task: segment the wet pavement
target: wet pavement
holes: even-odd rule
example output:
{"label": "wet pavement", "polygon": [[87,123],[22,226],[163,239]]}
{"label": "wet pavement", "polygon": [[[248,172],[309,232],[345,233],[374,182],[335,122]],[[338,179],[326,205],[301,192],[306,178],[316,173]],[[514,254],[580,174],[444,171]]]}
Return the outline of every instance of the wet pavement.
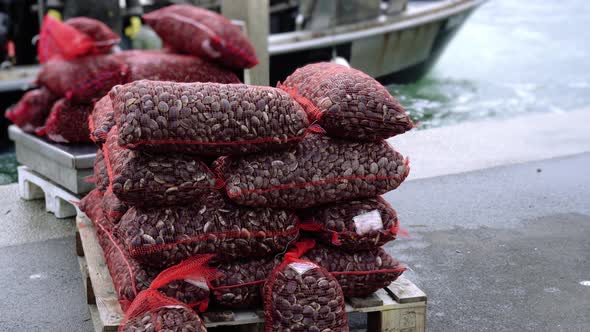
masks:
{"label": "wet pavement", "polygon": [[18,184],[0,186],[0,223],[2,230],[0,233],[0,247],[12,246],[21,244],[71,236],[75,235],[75,224],[73,218],[65,219],[56,219],[53,214],[46,212],[44,200],[25,201],[18,198]]}
{"label": "wet pavement", "polygon": [[2,270],[0,274],[0,293],[2,297],[0,304],[0,331],[64,331],[73,332],[94,331],[86,303],[86,298],[83,289],[79,266],[75,252],[75,242],[74,237],[61,238],[1,248],[0,263]]}
{"label": "wet pavement", "polygon": [[388,251],[412,269],[405,274],[428,295],[428,325],[430,331],[587,331],[590,324],[590,287],[581,284],[590,279],[590,174],[590,153],[577,156],[541,161],[462,174],[408,182],[399,189],[386,197],[399,212],[401,224],[411,233],[411,238],[402,238],[387,247]]}
{"label": "wet pavement", "polygon": [[0,331],[93,331],[92,324],[85,302],[85,294],[83,290],[79,267],[75,251],[75,226],[73,218],[65,219],[57,219],[51,214],[45,211],[43,200],[25,201],[18,199],[18,184],[0,186],[0,249],[1,253],[0,258]]}

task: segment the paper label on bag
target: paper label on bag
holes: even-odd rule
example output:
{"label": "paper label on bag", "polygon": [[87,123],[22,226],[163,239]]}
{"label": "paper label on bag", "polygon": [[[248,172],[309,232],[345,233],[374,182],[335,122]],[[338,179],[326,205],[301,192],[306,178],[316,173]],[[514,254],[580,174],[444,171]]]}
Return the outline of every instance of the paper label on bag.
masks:
{"label": "paper label on bag", "polygon": [[184,309],[186,310],[187,308],[183,306],[179,305],[165,305],[167,306],[163,306],[159,308],[175,309]]}
{"label": "paper label on bag", "polygon": [[360,235],[366,234],[372,231],[378,231],[383,229],[383,222],[381,217],[381,213],[377,210],[372,210],[372,211],[353,217],[353,220],[355,225],[356,233]]}
{"label": "paper label on bag", "polygon": [[202,289],[209,290],[209,286],[208,286],[207,282],[206,282],[202,280],[197,280],[185,279],[184,281],[192,285]]}
{"label": "paper label on bag", "polygon": [[289,268],[290,267],[299,274],[303,274],[308,271],[317,267],[316,265],[310,262],[311,263],[300,262],[296,262],[289,264]]}

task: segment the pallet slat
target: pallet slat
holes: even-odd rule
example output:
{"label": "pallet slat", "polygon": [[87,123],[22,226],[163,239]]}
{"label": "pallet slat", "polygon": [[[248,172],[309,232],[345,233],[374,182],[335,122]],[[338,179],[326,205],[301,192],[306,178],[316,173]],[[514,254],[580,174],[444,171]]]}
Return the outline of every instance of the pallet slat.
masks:
{"label": "pallet slat", "polygon": [[76,230],[75,238],[76,240],[76,245],[75,243],[76,251],[76,255],[79,257],[83,257],[84,255],[84,250],[82,245],[82,241],[80,237],[80,233]]}
{"label": "pallet slat", "polygon": [[424,332],[426,329],[425,323],[426,319],[426,306],[423,301],[421,306],[412,307],[396,310],[391,310],[376,312],[372,312],[368,313],[367,326],[367,332]]}
{"label": "pallet slat", "polygon": [[[89,312],[96,332],[115,332],[118,330],[118,326],[104,326],[99,314],[97,305],[88,303]],[[82,276],[83,286],[86,291],[90,290],[93,296],[92,288],[88,274],[88,270],[87,266],[86,261],[83,257],[78,257],[78,260]],[[87,297],[89,297],[91,293],[87,293]],[[95,299],[92,300],[94,303]]]}
{"label": "pallet slat", "polygon": [[426,302],[427,298],[426,294],[421,290],[414,284],[402,275],[395,281],[385,289],[398,303]]}
{"label": "pallet slat", "polygon": [[98,312],[99,318],[103,326],[102,331],[116,331],[120,323],[124,316],[123,312],[118,302],[117,295],[104,258],[102,250],[99,245],[94,228],[89,219],[85,217],[77,217],[77,225],[84,252],[84,259],[87,267],[87,271]]}
{"label": "pallet slat", "polygon": [[370,296],[364,298],[360,298],[354,297],[349,299],[348,302],[350,303],[351,307],[357,309],[357,308],[370,307],[376,307],[381,306],[383,305],[383,301],[380,297],[375,294],[371,294]]}

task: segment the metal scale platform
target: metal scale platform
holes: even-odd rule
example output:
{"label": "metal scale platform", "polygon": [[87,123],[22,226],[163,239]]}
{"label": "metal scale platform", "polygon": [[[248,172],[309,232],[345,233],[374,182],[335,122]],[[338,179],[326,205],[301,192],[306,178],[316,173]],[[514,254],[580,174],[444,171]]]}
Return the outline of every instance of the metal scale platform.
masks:
{"label": "metal scale platform", "polygon": [[80,144],[68,145],[53,143],[43,138],[24,132],[14,124],[9,127],[9,138],[14,141],[17,160],[20,164],[25,165],[31,170],[40,175],[48,179],[77,196],[88,192],[94,188],[94,183],[86,182],[85,178],[93,175],[93,168],[97,147],[92,144]]}

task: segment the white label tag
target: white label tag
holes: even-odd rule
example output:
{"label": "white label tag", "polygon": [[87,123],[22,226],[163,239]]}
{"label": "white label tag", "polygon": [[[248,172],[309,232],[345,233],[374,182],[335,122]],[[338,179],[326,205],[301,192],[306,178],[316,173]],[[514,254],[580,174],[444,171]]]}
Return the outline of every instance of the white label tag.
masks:
{"label": "white label tag", "polygon": [[383,223],[380,212],[377,210],[372,210],[372,211],[353,217],[353,220],[355,225],[356,233],[360,235],[363,235],[373,231],[383,230]]}
{"label": "white label tag", "polygon": [[317,267],[316,265],[310,262],[311,263],[300,262],[296,262],[289,264],[290,269],[291,268],[299,274],[303,274],[308,271]]}
{"label": "white label tag", "polygon": [[168,306],[163,306],[159,308],[177,309],[184,309],[186,310],[187,308],[183,306],[177,305],[166,305]]}
{"label": "white label tag", "polygon": [[185,279],[184,281],[197,287],[202,289],[209,290],[208,284],[205,281],[201,280],[195,280]]}
{"label": "white label tag", "polygon": [[209,39],[205,39],[201,44],[202,49],[212,58],[219,58],[221,55],[221,53],[216,51],[211,45],[211,43]]}

